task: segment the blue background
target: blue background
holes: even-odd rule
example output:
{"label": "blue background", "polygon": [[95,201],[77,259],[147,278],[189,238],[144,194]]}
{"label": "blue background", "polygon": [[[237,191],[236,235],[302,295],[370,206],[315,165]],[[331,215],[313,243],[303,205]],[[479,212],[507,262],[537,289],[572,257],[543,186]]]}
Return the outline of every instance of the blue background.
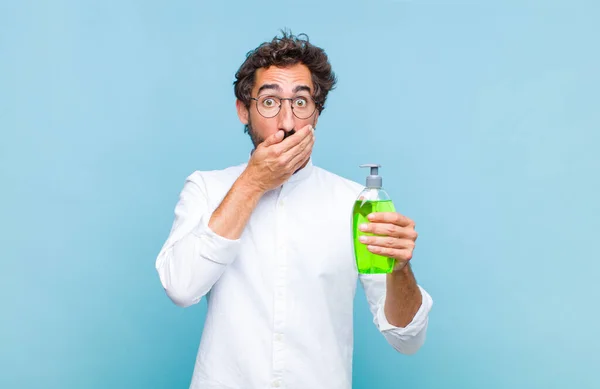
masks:
{"label": "blue background", "polygon": [[77,1],[14,1],[0,1],[0,234],[1,246],[0,388],[188,388],[207,303],[182,310],[171,303],[161,288],[153,263],[171,227],[174,206],[186,176],[196,169],[218,169],[245,161],[251,146],[235,113],[232,80],[246,53],[285,27],[308,34],[314,43],[325,48],[340,80],[320,121],[314,155],[315,164],[361,183],[365,175],[359,163],[382,163],[384,184],[400,211],[415,220],[420,235],[413,262],[417,279],[434,297],[427,342],[416,356],[400,356],[377,334],[361,288],[356,298],[354,388],[599,388],[599,274],[600,62],[600,7],[597,2],[435,2],[327,2]]}

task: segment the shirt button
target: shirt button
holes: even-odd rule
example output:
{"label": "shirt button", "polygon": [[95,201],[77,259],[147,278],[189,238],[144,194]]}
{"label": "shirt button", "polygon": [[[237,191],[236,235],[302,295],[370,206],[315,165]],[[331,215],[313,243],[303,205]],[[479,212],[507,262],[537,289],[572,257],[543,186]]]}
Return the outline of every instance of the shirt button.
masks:
{"label": "shirt button", "polygon": [[279,342],[281,342],[283,338],[284,337],[280,334],[276,334],[275,339]]}
{"label": "shirt button", "polygon": [[284,201],[282,200],[280,200],[279,205],[280,208],[283,208],[284,204]]}
{"label": "shirt button", "polygon": [[274,381],[272,385],[274,387],[280,387],[281,385],[280,381]]}

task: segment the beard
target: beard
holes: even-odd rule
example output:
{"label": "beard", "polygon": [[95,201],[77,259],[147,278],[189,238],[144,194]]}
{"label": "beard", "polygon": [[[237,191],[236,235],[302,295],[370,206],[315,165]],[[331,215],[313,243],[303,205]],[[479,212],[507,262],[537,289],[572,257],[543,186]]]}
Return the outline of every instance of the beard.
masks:
{"label": "beard", "polygon": [[[246,129],[250,137],[254,147],[254,149],[256,149],[260,143],[264,142],[265,139],[263,138],[258,134],[257,133],[252,126],[251,120],[252,119],[248,118],[248,124],[246,125]],[[295,129],[290,130],[292,131],[285,131],[283,140],[284,139],[294,134],[295,134]]]}
{"label": "beard", "polygon": [[246,129],[250,137],[254,147],[254,149],[256,149],[260,143],[264,142],[264,138],[257,134],[252,125],[250,118],[249,117],[246,127]]}

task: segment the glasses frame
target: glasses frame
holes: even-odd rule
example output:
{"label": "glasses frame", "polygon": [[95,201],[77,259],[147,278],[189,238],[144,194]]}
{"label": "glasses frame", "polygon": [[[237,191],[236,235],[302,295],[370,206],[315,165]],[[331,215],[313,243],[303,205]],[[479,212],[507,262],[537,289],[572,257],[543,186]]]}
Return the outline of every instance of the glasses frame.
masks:
{"label": "glasses frame", "polygon": [[[281,108],[285,100],[289,100],[293,115],[299,119],[305,120],[313,116],[315,112],[319,109],[321,105],[311,96],[297,96],[293,98],[284,98],[274,95],[262,95],[255,98],[253,96],[249,99],[256,101],[256,108],[258,113],[265,118],[272,118],[277,116],[281,112]],[[280,101],[277,112],[272,116],[267,116],[263,115],[258,107],[259,98],[264,97],[262,96],[273,97],[279,99]],[[293,100],[300,98],[306,98],[306,97],[310,98],[313,102],[315,106],[314,110],[306,117],[302,117],[298,116],[294,110],[293,104]]]}

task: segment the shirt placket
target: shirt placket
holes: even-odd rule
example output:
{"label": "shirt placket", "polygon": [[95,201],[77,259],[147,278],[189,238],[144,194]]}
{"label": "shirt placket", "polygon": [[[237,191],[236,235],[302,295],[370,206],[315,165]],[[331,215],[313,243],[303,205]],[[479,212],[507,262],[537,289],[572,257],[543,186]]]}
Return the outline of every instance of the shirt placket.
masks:
{"label": "shirt placket", "polygon": [[284,198],[284,192],[282,187],[277,200],[276,213],[276,245],[275,262],[274,303],[273,331],[272,340],[273,357],[272,364],[273,368],[272,387],[277,388],[282,388],[286,385],[283,379],[283,375],[285,364],[285,354],[286,349],[285,334],[286,284],[287,262],[286,244],[285,245],[287,233],[286,228],[286,206]]}

